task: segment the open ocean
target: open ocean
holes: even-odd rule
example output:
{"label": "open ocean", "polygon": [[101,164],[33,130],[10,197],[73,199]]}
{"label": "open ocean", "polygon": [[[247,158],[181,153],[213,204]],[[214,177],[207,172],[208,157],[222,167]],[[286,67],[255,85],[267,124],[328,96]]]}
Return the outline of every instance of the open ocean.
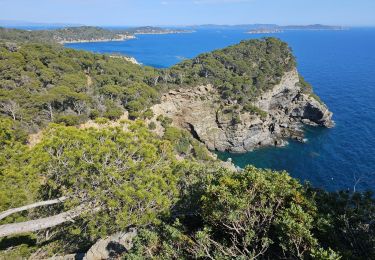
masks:
{"label": "open ocean", "polygon": [[306,137],[309,141],[305,144],[290,141],[288,146],[281,148],[265,148],[244,154],[238,154],[218,153],[219,157],[225,160],[230,157],[236,165],[243,167],[248,164],[263,168],[288,171],[292,176],[304,181],[310,181],[314,186],[325,188],[329,190],[350,189],[375,191],[375,28],[360,28],[342,31],[290,31],[276,34],[260,35],[251,35],[239,30],[200,30],[191,34],[149,35],[138,35],[137,39],[121,42],[111,42],[66,44],[71,48],[87,50],[99,53],[119,53],[134,57],[143,64],[160,68],[168,67],[186,58],[192,58],[201,53],[235,44],[245,39],[273,36],[288,42],[297,58],[299,71],[313,86],[315,91],[328,106],[333,113],[336,127],[331,129],[306,127]]}

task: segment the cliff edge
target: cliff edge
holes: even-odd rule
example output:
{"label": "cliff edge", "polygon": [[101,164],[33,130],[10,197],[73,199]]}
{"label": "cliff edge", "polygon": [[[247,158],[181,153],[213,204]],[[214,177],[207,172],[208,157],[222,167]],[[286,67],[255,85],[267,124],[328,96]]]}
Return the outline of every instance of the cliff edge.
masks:
{"label": "cliff edge", "polygon": [[205,144],[211,150],[227,151],[237,153],[243,153],[264,146],[283,146],[289,137],[303,142],[303,124],[318,126],[333,127],[332,113],[328,109],[326,105],[309,93],[304,93],[297,70],[294,69],[285,73],[278,84],[258,97],[252,104],[251,109],[245,109],[235,101],[227,103],[223,105],[221,96],[216,88],[210,84],[192,88],[183,88],[170,91],[162,96],[160,104],[154,105],[152,109],[156,117],[160,115],[166,116],[172,119],[174,125],[189,130],[193,136]]}

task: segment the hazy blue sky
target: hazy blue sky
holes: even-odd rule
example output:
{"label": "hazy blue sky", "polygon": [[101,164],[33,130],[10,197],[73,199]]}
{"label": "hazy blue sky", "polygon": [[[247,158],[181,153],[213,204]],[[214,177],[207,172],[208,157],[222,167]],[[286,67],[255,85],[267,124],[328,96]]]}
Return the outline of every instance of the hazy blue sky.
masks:
{"label": "hazy blue sky", "polygon": [[202,24],[211,23],[224,24],[266,23],[289,24],[307,24],[316,23],[350,25],[375,25],[375,0],[0,0],[0,20],[19,20],[37,22],[77,23],[91,25],[169,25]]}

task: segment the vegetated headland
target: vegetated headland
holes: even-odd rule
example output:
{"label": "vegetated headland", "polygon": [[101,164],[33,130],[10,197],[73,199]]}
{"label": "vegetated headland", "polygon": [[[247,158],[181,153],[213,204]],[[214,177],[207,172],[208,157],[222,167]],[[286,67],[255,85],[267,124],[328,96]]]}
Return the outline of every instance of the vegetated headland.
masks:
{"label": "vegetated headland", "polygon": [[4,29],[0,33],[0,259],[45,259],[51,257],[97,259],[125,258],[130,259],[373,259],[375,255],[375,201],[371,192],[329,192],[301,183],[286,173],[248,167],[241,170],[230,163],[218,160],[210,150],[245,152],[262,146],[281,146],[289,138],[303,141],[303,124],[318,127],[333,127],[332,113],[298,72],[294,55],[287,44],[275,38],[248,40],[186,60],[166,70],[135,64],[126,59],[65,48],[60,40],[86,40],[114,36],[96,28],[92,33],[74,34],[65,30],[34,32]]}

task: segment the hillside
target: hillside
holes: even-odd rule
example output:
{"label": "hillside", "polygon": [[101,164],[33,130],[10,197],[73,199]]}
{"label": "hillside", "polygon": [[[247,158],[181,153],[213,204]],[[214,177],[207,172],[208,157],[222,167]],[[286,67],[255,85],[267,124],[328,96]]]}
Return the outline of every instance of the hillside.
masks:
{"label": "hillside", "polygon": [[256,258],[275,259],[371,259],[375,257],[375,202],[371,193],[328,192],[303,185],[286,173],[248,167],[240,169],[216,159],[206,148],[241,152],[265,145],[280,145],[279,141],[296,136],[295,132],[303,123],[329,127],[333,124],[329,110],[297,72],[293,55],[286,44],[274,38],[247,41],[184,61],[169,69],[160,70],[137,65],[122,59],[64,48],[60,45],[2,41],[0,48],[0,258],[11,259],[25,258],[44,259],[58,255],[73,259],[84,255],[87,259],[242,259]]}
{"label": "hillside", "polygon": [[34,30],[30,31],[15,29],[0,28],[0,40],[23,42],[31,42],[54,43],[74,42],[85,41],[90,41],[113,40],[122,40],[127,38],[125,37],[130,37],[132,33],[127,33],[125,32],[119,33],[97,27],[83,26],[81,27],[69,27],[60,29],[50,30]]}
{"label": "hillside", "polygon": [[57,46],[38,44],[0,44],[0,97],[2,115],[7,115],[20,122],[28,131],[34,131],[50,122],[64,122],[69,125],[82,123],[88,119],[102,116],[112,119],[119,118],[123,113],[126,108],[132,117],[138,117],[143,110],[158,98],[157,89],[150,87],[158,76],[158,72],[154,68],[142,67],[121,59],[72,50]]}
{"label": "hillside", "polygon": [[[287,45],[276,39],[270,38],[265,40],[256,40],[244,41],[237,45],[198,56],[191,60],[187,60],[169,69],[159,70],[148,67],[142,67],[120,59],[62,48],[57,46],[37,44],[2,44],[0,51],[0,82],[1,90],[0,95],[1,113],[19,121],[23,128],[30,132],[36,131],[50,122],[57,122],[69,125],[76,125],[98,117],[118,119],[126,110],[131,118],[149,119],[160,128],[160,123],[157,119],[158,112],[151,106],[161,101],[161,94],[165,94],[169,90],[190,89],[199,86],[213,86],[212,100],[197,106],[185,114],[186,117],[201,106],[211,107],[211,120],[202,121],[200,115],[194,120],[186,120],[180,117],[173,120],[175,114],[168,114],[176,126],[184,126],[211,149],[243,152],[261,146],[283,144],[283,139],[290,137],[303,140],[303,133],[300,129],[301,122],[329,127],[333,125],[331,114],[322,102],[313,93],[311,88],[295,71],[295,60]],[[242,124],[250,124],[257,127],[256,135],[248,126]],[[284,79],[293,72],[291,79]],[[211,121],[220,123],[206,125]],[[187,101],[193,107],[195,102]],[[206,98],[198,95],[196,99]],[[250,142],[257,134],[259,137]],[[273,96],[279,96],[276,101]],[[226,128],[225,133],[220,130]],[[285,114],[279,113],[286,110]]]}

